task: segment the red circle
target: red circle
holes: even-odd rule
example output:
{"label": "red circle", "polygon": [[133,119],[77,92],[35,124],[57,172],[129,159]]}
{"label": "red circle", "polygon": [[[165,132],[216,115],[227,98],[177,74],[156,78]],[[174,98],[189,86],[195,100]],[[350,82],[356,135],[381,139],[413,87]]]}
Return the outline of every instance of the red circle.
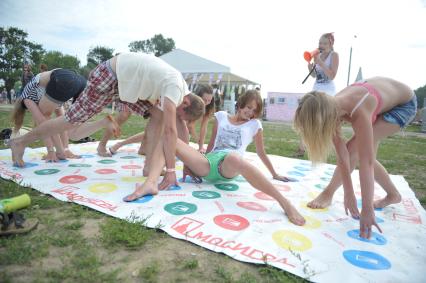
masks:
{"label": "red circle", "polygon": [[87,180],[87,178],[83,176],[79,175],[67,175],[69,176],[65,176],[60,179],[59,178],[59,182],[67,184],[73,184],[82,182],[86,180]]}
{"label": "red circle", "polygon": [[121,167],[124,169],[141,169],[143,168],[139,165],[125,165]]}
{"label": "red circle", "polygon": [[228,214],[224,214],[226,215],[218,215],[214,217],[214,220],[215,224],[223,228],[228,230],[239,231],[245,229],[249,226],[249,224],[248,220],[238,215]]}
{"label": "red circle", "polygon": [[238,206],[249,210],[260,211],[267,211],[267,208],[260,204],[255,202],[237,202],[237,204]]}
{"label": "red circle", "polygon": [[113,169],[103,168],[105,169],[99,169],[95,171],[96,173],[101,174],[110,174],[117,173],[117,171]]}
{"label": "red circle", "polygon": [[273,185],[276,187],[277,187],[278,190],[283,192],[287,192],[291,190],[291,187],[287,185],[279,184],[277,185]]}
{"label": "red circle", "polygon": [[262,192],[258,192],[254,194],[255,197],[262,200],[273,200],[275,199],[270,196]]}

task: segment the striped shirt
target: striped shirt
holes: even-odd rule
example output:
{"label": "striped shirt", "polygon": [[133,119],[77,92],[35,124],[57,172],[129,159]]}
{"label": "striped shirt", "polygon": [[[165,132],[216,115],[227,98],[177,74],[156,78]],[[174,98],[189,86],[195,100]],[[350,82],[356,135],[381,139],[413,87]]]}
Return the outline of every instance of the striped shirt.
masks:
{"label": "striped shirt", "polygon": [[27,84],[22,92],[21,96],[22,100],[27,99],[31,100],[38,104],[42,97],[46,92],[45,88],[40,86],[39,84],[40,80],[40,74],[38,74]]}

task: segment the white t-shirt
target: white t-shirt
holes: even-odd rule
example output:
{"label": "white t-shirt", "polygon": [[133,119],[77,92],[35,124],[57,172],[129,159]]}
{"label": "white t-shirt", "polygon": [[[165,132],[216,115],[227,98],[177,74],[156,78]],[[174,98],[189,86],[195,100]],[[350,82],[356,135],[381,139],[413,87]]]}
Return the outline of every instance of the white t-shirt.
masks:
{"label": "white t-shirt", "polygon": [[217,132],[215,142],[212,151],[237,151],[243,156],[245,152],[248,145],[252,142],[254,137],[262,127],[261,122],[257,119],[253,119],[246,122],[240,125],[235,125],[231,124],[229,120],[228,113],[224,111],[219,111],[214,114],[218,124],[217,128]]}
{"label": "white t-shirt", "polygon": [[116,71],[120,99],[127,102],[134,103],[138,100],[147,100],[162,109],[165,96],[169,99],[177,106],[181,105],[184,95],[189,93],[187,85],[180,72],[159,58],[152,55],[137,53],[123,53],[117,56]]}

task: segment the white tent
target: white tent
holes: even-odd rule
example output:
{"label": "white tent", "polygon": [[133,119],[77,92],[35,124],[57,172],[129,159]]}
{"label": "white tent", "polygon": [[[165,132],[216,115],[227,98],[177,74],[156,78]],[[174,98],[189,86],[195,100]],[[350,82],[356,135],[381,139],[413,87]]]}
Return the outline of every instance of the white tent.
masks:
{"label": "white tent", "polygon": [[180,49],[176,49],[159,57],[181,72],[184,78],[192,90],[199,84],[217,84],[221,94],[223,94],[226,87],[227,91],[224,101],[224,109],[231,113],[234,113],[235,99],[235,91],[231,90],[243,86],[246,90],[260,84],[232,73],[230,67],[217,63]]}

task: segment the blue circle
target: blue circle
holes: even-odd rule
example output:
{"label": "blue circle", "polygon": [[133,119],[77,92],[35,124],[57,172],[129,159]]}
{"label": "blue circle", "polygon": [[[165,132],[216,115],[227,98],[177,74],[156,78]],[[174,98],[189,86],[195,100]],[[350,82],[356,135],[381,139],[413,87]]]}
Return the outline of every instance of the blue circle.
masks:
{"label": "blue circle", "polygon": [[320,179],[325,182],[327,182],[331,180],[331,178],[327,177],[321,177]]}
{"label": "blue circle", "polygon": [[[362,208],[362,199],[358,199],[357,202],[357,204],[358,208]],[[375,211],[383,211],[383,208],[374,208]],[[383,223],[383,220],[382,221]]]}
{"label": "blue circle", "polygon": [[153,199],[153,195],[145,195],[145,196],[131,202],[129,203],[145,203],[151,201]]}
{"label": "blue circle", "polygon": [[79,156],[81,156],[81,158],[94,158],[95,156],[96,155],[87,154],[83,154]]}
{"label": "blue circle", "polygon": [[301,171],[311,171],[311,168],[310,167],[298,166],[294,166],[294,169]]}
{"label": "blue circle", "polygon": [[181,190],[183,188],[181,186],[177,185],[173,185],[169,187],[168,190],[171,191]]}
{"label": "blue circle", "polygon": [[351,230],[347,232],[347,235],[352,238],[355,239],[365,242],[371,243],[377,245],[385,245],[387,242],[387,240],[381,235],[373,231],[370,239],[366,239],[359,236],[360,232],[359,228],[354,230]]}
{"label": "blue circle", "polygon": [[343,252],[344,258],[351,264],[361,268],[372,270],[385,270],[391,268],[391,263],[385,258],[379,254],[367,251],[353,250],[348,250]]}
{"label": "blue circle", "polygon": [[60,163],[65,163],[70,161],[67,159],[63,159],[58,161]]}
{"label": "blue circle", "polygon": [[139,157],[131,155],[128,155],[120,157],[122,159],[135,159],[139,158]]}
{"label": "blue circle", "polygon": [[322,190],[323,190],[327,187],[326,186],[325,184],[317,184],[316,183],[315,188]]}
{"label": "blue circle", "polygon": [[24,162],[24,166],[22,167],[20,167],[15,164],[13,166],[17,168],[24,168],[22,169],[27,168],[34,167],[40,165],[37,163]]}
{"label": "blue circle", "polygon": [[286,173],[289,175],[301,177],[304,177],[305,175],[305,174],[298,171],[290,171]]}

